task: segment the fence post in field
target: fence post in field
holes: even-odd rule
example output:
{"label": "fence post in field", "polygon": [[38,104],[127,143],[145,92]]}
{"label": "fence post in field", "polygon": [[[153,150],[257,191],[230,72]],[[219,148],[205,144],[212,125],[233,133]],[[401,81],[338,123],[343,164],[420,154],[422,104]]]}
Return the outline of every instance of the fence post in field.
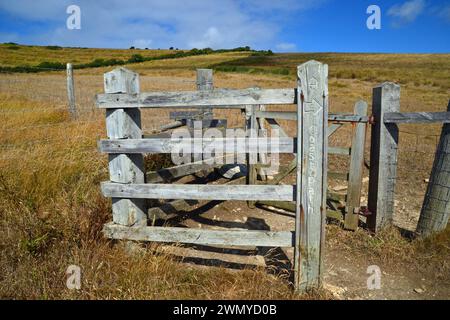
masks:
{"label": "fence post in field", "polygon": [[[450,214],[450,123],[444,123],[442,129],[439,143],[437,149],[433,166],[419,220],[417,228],[417,232],[425,236],[431,235],[432,233],[441,231],[446,228]],[[450,101],[446,110],[450,112]]]}
{"label": "fence post in field", "polygon": [[[364,153],[366,130],[366,123],[360,123],[353,123],[353,133],[350,160],[350,166],[348,182],[348,188],[346,210],[344,228],[351,230],[357,230],[359,219],[359,213],[363,171]],[[367,102],[360,100],[355,105],[354,112],[356,115],[367,116]]]}
{"label": "fence post in field", "polygon": [[315,61],[309,61],[298,66],[297,115],[297,147],[296,204],[295,237],[294,244],[294,284],[297,290],[304,291],[321,285],[323,247],[325,232],[327,176],[327,151],[328,93],[328,65]]}
{"label": "fence post in field", "polygon": [[[106,124],[107,134],[109,139],[141,139],[142,137],[140,108],[121,108],[107,109],[106,114]],[[124,184],[135,183],[144,183],[144,163],[142,154],[109,154],[109,163],[110,181]],[[112,198],[112,202],[113,222],[120,225],[129,226],[144,226],[147,224],[146,203],[145,199]],[[110,72],[104,74],[104,85],[105,93],[116,94],[124,93],[133,94],[139,93],[139,75],[125,68],[117,68]]]}
{"label": "fence post in field", "polygon": [[369,182],[368,208],[371,213],[367,219],[368,228],[377,233],[381,228],[392,224],[394,209],[394,196],[397,172],[398,127],[396,123],[384,123],[384,114],[390,112],[400,112],[400,86],[391,82],[386,82],[373,89],[372,111],[375,121],[371,131],[370,167]]}
{"label": "fence post in field", "polygon": [[[211,69],[197,69],[197,79],[196,77],[197,90],[204,91],[209,90],[213,90],[213,70]],[[212,119],[213,117],[213,113],[212,108],[205,108],[204,110],[203,108],[203,113],[202,118],[205,119]]]}
{"label": "fence post in field", "polygon": [[66,67],[67,69],[67,91],[68,97],[69,111],[72,119],[76,119],[77,115],[75,100],[74,85],[73,72],[73,67],[71,63],[67,63]]}

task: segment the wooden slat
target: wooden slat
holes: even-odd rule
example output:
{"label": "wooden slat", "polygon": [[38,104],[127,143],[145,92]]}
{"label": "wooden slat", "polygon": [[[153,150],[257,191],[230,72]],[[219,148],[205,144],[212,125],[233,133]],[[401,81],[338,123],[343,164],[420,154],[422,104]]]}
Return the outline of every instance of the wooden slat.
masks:
{"label": "wooden slat", "polygon": [[[358,123],[354,128],[352,140],[352,144],[349,175],[346,209],[347,210],[345,217],[344,228],[351,230],[355,230],[358,228],[360,203],[362,184],[363,168],[365,143],[366,123]],[[355,113],[363,116],[367,114],[368,105],[365,101],[360,100],[355,105]]]}
{"label": "wooden slat", "polygon": [[351,122],[366,123],[370,120],[368,116],[363,116],[355,114],[342,114],[336,113],[334,114],[329,114],[328,117],[328,121],[345,122]]}
{"label": "wooden slat", "polygon": [[450,112],[419,112],[409,113],[393,112],[389,112],[384,114],[384,123],[450,123]]}
{"label": "wooden slat", "polygon": [[103,182],[101,186],[103,194],[108,197],[124,198],[157,199],[182,199],[205,200],[270,200],[279,201],[284,200],[289,201],[293,201],[294,197],[294,187],[290,185],[210,185],[190,184],[186,185],[182,184],[124,184],[108,182]]}
{"label": "wooden slat", "polygon": [[[256,148],[258,143],[268,143],[267,151],[271,151],[271,139],[255,138],[238,138],[233,138],[199,139],[195,138],[189,139],[184,139],[181,141],[176,141],[176,139],[167,138],[149,139],[120,139],[100,140],[98,144],[100,152],[111,153],[167,153],[176,152],[180,150],[193,150],[194,145],[202,146],[209,149],[216,148],[216,150],[228,150],[224,147],[229,146],[239,153],[245,153]],[[279,137],[279,153],[295,153],[295,138]],[[245,145],[245,149],[241,150],[236,150],[236,148]]]}
{"label": "wooden slat", "polygon": [[103,231],[106,237],[113,239],[123,239],[139,241],[169,242],[172,243],[186,243],[202,245],[239,246],[243,246],[280,247],[293,247],[293,232],[287,231],[281,231],[275,232],[271,231],[249,230],[218,230],[198,229],[170,227],[125,227],[109,223],[104,226]]}
{"label": "wooden slat", "polygon": [[166,92],[153,92],[137,94],[118,94],[114,95],[108,94],[101,94],[97,95],[97,106],[100,108],[131,108],[135,107],[148,108],[160,108],[165,107],[170,108],[203,107],[227,107],[242,108],[242,105],[277,104],[292,104],[296,102],[296,93],[295,89],[268,89],[251,88],[247,89],[232,90],[222,89],[217,89],[209,91],[188,91]]}

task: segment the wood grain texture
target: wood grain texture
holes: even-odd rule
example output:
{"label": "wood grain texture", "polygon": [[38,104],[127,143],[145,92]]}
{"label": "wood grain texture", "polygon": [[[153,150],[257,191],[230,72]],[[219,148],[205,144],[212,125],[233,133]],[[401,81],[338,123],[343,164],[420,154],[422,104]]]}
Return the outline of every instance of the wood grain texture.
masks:
{"label": "wood grain texture", "polygon": [[[194,147],[205,148],[220,150],[229,150],[234,149],[236,153],[246,153],[252,150],[257,150],[258,144],[267,143],[268,150],[271,150],[271,139],[257,138],[237,138],[217,138],[213,139],[203,138],[189,138],[181,140],[169,138],[128,139],[100,140],[98,144],[99,151],[107,153],[171,153],[180,150],[194,150]],[[280,137],[278,141],[279,149],[279,153],[296,153],[295,142],[296,138],[282,138]]]}
{"label": "wood grain texture", "polygon": [[[417,232],[423,236],[427,236],[445,229],[448,223],[450,214],[450,123],[445,123],[442,128],[440,139],[436,152],[434,162],[422,208],[417,228]],[[450,111],[450,101],[447,110]]]}
{"label": "wood grain texture", "polygon": [[388,112],[390,113],[385,113],[384,118],[384,123],[450,123],[450,112],[420,112],[408,113],[392,112]]}
{"label": "wood grain texture", "polygon": [[249,89],[217,89],[209,91],[188,91],[166,92],[154,92],[137,94],[101,94],[97,95],[97,106],[100,108],[134,108],[138,107],[145,108],[177,108],[196,107],[200,108],[209,107],[242,108],[242,105],[277,104],[292,104],[296,102],[295,98],[296,96],[294,89],[265,89],[251,88]]}
{"label": "wood grain texture", "polygon": [[[122,141],[129,139],[138,139],[142,138],[140,109],[108,109],[106,112],[106,124],[107,134],[109,139],[118,139]],[[120,152],[117,154],[109,154],[109,166],[110,180],[114,182],[125,183],[145,183],[144,170],[144,163],[142,154],[128,154]],[[118,224],[127,226],[138,225],[146,225],[147,220],[145,200],[139,199],[113,198],[112,203],[113,221]],[[115,93],[120,92],[134,93],[139,92],[139,78],[137,74],[125,68],[119,68],[104,74],[104,80],[105,92]]]}
{"label": "wood grain texture", "polygon": [[[344,228],[351,230],[355,230],[358,228],[360,203],[362,184],[363,167],[365,143],[366,123],[359,123],[354,126],[351,149],[349,177],[348,184],[345,219]],[[368,107],[365,101],[360,100],[355,105],[355,115],[366,116]]]}
{"label": "wood grain texture", "polygon": [[297,110],[298,114],[297,131],[297,145],[298,155],[297,159],[296,218],[295,227],[296,233],[294,255],[294,283],[298,291],[304,291],[319,287],[321,283],[322,265],[322,244],[324,240],[324,228],[326,216],[326,182],[327,160],[328,80],[328,66],[316,61],[308,61],[298,67],[298,93],[299,93]]}
{"label": "wood grain texture", "polygon": [[105,236],[112,239],[123,239],[139,241],[169,242],[172,243],[188,243],[202,245],[242,246],[281,247],[292,247],[293,243],[293,232],[287,231],[280,231],[276,232],[270,231],[248,230],[225,230],[197,229],[173,227],[126,227],[113,224],[106,224],[103,229]]}
{"label": "wood grain texture", "polygon": [[149,199],[182,199],[205,200],[254,200],[293,201],[294,197],[294,187],[290,185],[224,185],[176,184],[125,184],[109,182],[103,182],[101,185],[103,195],[107,197],[120,198]]}
{"label": "wood grain texture", "polygon": [[372,214],[368,216],[367,221],[369,228],[375,232],[379,231],[382,227],[391,225],[393,220],[395,187],[397,172],[398,126],[394,123],[384,123],[384,115],[388,112],[399,112],[400,106],[400,86],[394,83],[386,82],[374,88],[373,93],[372,112],[375,119],[375,123],[372,127],[371,134],[371,145],[370,164],[369,185],[368,208]]}

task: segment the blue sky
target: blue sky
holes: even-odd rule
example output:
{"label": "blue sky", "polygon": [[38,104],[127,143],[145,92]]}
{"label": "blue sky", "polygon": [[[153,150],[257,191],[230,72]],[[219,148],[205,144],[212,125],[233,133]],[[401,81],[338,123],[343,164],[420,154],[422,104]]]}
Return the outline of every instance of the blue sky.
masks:
{"label": "blue sky", "polygon": [[[158,48],[178,47],[187,49],[197,47],[228,48],[247,45],[257,49],[271,49],[277,52],[419,52],[423,53],[450,52],[450,0],[254,0],[96,0],[0,0],[0,42],[15,42],[23,44],[117,48],[139,47]],[[81,8],[81,30],[68,30],[65,22],[69,16],[66,12],[67,7],[74,4]],[[366,12],[369,5],[378,5],[381,10],[381,30],[369,30],[365,23],[369,16]]]}

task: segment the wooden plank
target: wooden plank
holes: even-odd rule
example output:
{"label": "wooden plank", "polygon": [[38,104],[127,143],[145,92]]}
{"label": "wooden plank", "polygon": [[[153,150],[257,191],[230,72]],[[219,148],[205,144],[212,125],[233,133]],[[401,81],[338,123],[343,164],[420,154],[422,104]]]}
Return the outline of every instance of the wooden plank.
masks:
{"label": "wooden plank", "polygon": [[205,200],[273,200],[277,201],[282,200],[293,201],[294,197],[294,187],[290,185],[212,185],[189,184],[187,185],[181,184],[125,184],[109,182],[103,182],[101,185],[102,192],[106,197],[145,199],[182,199]]}
{"label": "wooden plank", "polygon": [[354,114],[344,114],[334,113],[328,115],[328,121],[345,122],[351,122],[366,123],[369,121],[369,117],[365,115],[365,116]]}
{"label": "wooden plank", "polygon": [[104,226],[103,231],[106,237],[113,239],[123,239],[139,241],[167,242],[176,243],[187,243],[201,245],[237,246],[286,247],[292,247],[293,243],[293,232],[287,231],[280,231],[276,232],[272,231],[248,230],[221,230],[199,229],[172,227],[125,227],[109,223]]}
{"label": "wooden plank", "polygon": [[394,200],[397,166],[398,128],[395,123],[384,123],[384,114],[388,112],[399,112],[400,104],[400,86],[390,82],[386,82],[373,89],[373,93],[372,112],[375,119],[375,123],[372,127],[371,136],[371,145],[370,164],[369,185],[368,208],[372,214],[368,216],[367,221],[369,228],[375,232],[379,231],[382,227],[392,225],[394,209]]}
{"label": "wooden plank", "polygon": [[[106,126],[107,134],[110,139],[118,139],[122,141],[129,139],[137,139],[142,137],[140,112],[139,109],[108,109],[106,112]],[[143,155],[139,154],[122,154],[109,154],[109,166],[110,180],[114,182],[127,183],[145,183]],[[140,225],[146,225],[147,221],[145,200],[139,199],[120,198],[112,198],[112,205],[113,221],[118,224],[127,226]],[[134,93],[139,92],[139,79],[137,74],[124,68],[119,68],[104,74],[104,83],[105,91],[114,94],[123,92]]]}
{"label": "wooden plank", "polygon": [[[266,118],[270,118],[284,120],[290,120],[297,121],[297,116],[296,112],[271,111],[257,111],[256,114],[257,117]],[[350,114],[343,114],[336,113],[328,115],[328,121],[339,122],[354,122],[367,123],[369,119],[367,116],[356,115]]]}
{"label": "wooden plank", "polygon": [[[438,144],[427,190],[422,207],[419,220],[417,227],[417,232],[423,236],[427,236],[445,229],[448,223],[450,215],[450,123],[445,123],[442,128],[440,139]],[[450,111],[450,101],[446,110]]]}
{"label": "wooden plank", "polygon": [[297,129],[297,148],[298,152],[297,163],[296,208],[294,266],[294,283],[297,290],[304,291],[319,287],[321,283],[322,267],[322,255],[324,239],[324,228],[326,216],[327,139],[328,99],[328,65],[315,61],[308,61],[298,67],[298,101],[297,110],[298,114]]}
{"label": "wooden plank", "polygon": [[66,67],[67,69],[67,91],[69,108],[69,112],[70,114],[72,119],[76,119],[77,117],[77,113],[75,99],[74,84],[73,71],[73,67],[71,63],[67,63]]}
{"label": "wooden plank", "polygon": [[165,92],[155,92],[136,94],[120,94],[116,95],[106,94],[101,94],[97,95],[97,106],[100,108],[134,108],[138,107],[145,108],[184,108],[189,107],[202,108],[211,106],[217,108],[221,107],[228,108],[237,108],[241,109],[243,105],[276,104],[292,104],[296,102],[296,94],[294,89],[268,89],[250,88],[248,89],[216,89],[209,91],[187,91]]}
{"label": "wooden plank", "polygon": [[[363,170],[364,156],[365,143],[366,123],[358,123],[354,128],[352,142],[350,164],[348,188],[347,195],[346,210],[344,228],[351,230],[355,230],[358,228],[359,218],[360,199],[361,195]],[[355,105],[355,114],[363,116],[367,115],[367,102],[360,100]]]}
{"label": "wooden plank", "polygon": [[193,174],[200,171],[207,170],[218,167],[222,166],[224,162],[224,156],[215,158],[210,164],[209,160],[207,164],[204,160],[195,162],[183,164],[169,168],[164,168],[157,171],[147,172],[146,177],[146,182],[151,183],[170,182],[178,178]]}
{"label": "wooden plank", "polygon": [[[252,150],[257,150],[258,144],[267,143],[267,150],[271,150],[271,139],[256,138],[244,138],[237,137],[233,138],[219,138],[213,139],[203,138],[187,138],[180,141],[176,139],[168,138],[131,139],[103,140],[98,141],[99,152],[112,153],[127,153],[131,154],[150,153],[167,153],[176,152],[181,149],[186,150],[193,150],[194,145],[204,149],[206,148],[226,151],[225,146],[232,148],[238,153],[246,153]],[[279,153],[295,153],[295,138],[279,137]]]}
{"label": "wooden plank", "polygon": [[384,123],[450,123],[450,112],[421,112],[407,113],[393,112],[389,112],[384,114]]}

